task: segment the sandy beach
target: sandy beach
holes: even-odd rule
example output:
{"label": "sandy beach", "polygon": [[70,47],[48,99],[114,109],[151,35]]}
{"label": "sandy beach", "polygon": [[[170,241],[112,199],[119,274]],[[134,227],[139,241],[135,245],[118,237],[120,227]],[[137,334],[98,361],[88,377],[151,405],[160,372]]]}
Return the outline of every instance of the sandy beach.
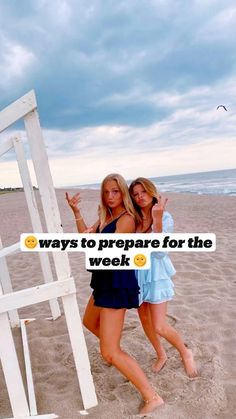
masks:
{"label": "sandy beach", "polygon": [[[135,357],[165,401],[165,405],[151,415],[155,418],[166,419],[227,419],[235,417],[236,407],[235,395],[236,375],[236,341],[235,330],[236,308],[236,262],[235,258],[236,242],[235,232],[236,218],[235,214],[236,197],[214,196],[183,194],[169,194],[168,210],[173,216],[175,223],[175,232],[203,233],[211,232],[216,234],[217,242],[217,250],[213,253],[172,253],[171,257],[177,272],[174,278],[176,297],[169,303],[168,314],[170,323],[181,333],[189,347],[193,350],[199,369],[199,377],[191,380],[186,376],[179,355],[176,350],[163,340],[168,356],[168,362],[158,375],[154,374],[150,368],[155,355],[151,346],[144,335],[136,310],[127,311],[122,341],[123,348]],[[54,322],[45,319],[50,316],[49,303],[43,303],[18,310],[21,318],[34,317],[38,320],[27,326],[36,396],[39,414],[55,413],[62,419],[73,419],[82,417],[79,412],[83,407],[64,315]],[[141,399],[134,387],[114,368],[107,365],[101,358],[97,339],[84,329],[99,405],[89,411],[91,419],[108,419],[133,418],[138,412]],[[7,246],[19,241],[20,233],[32,230],[23,192],[5,194],[0,196],[0,212],[1,216],[0,233],[3,245]],[[18,253],[7,258],[8,265],[14,290],[19,290],[44,283],[37,254]],[[84,268],[84,256],[79,253],[69,253],[72,272],[76,283],[78,304],[82,315],[90,294],[90,273]],[[94,190],[82,190],[82,211],[88,224],[95,222],[99,197],[99,192]],[[56,190],[64,232],[77,232],[72,213],[64,198],[65,190]],[[12,417],[12,415],[2,370],[0,368],[0,418]],[[23,365],[21,340],[19,329],[12,329],[18,353],[20,364]],[[42,213],[38,192],[36,192],[39,208]]]}

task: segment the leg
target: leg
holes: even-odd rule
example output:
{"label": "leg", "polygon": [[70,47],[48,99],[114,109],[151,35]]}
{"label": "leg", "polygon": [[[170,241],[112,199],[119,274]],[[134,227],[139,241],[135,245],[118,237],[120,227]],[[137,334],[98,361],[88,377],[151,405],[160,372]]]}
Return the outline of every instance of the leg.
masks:
{"label": "leg", "polygon": [[170,343],[178,350],[183,361],[184,367],[186,372],[189,377],[197,377],[197,369],[194,360],[193,355],[191,350],[186,347],[182,338],[173,327],[168,324],[166,320],[167,302],[164,302],[159,304],[150,304],[150,311],[153,325],[155,330],[159,335],[163,337]]}
{"label": "leg", "polygon": [[126,377],[130,380],[139,391],[141,393],[144,400],[148,400],[148,403],[143,407],[142,413],[152,411],[157,407],[163,403],[163,401],[159,395],[155,392],[144,373],[135,360],[120,348],[120,342],[125,313],[125,309],[101,308],[100,321],[100,342],[101,354],[106,361],[113,365]]}
{"label": "leg", "polygon": [[157,354],[157,359],[153,365],[152,366],[152,370],[157,373],[158,372],[162,369],[165,364],[167,360],[167,356],[164,348],[161,344],[159,335],[156,333],[153,327],[152,322],[151,315],[149,307],[149,304],[144,302],[139,308],[138,311],[139,317],[144,331],[147,337],[148,338]]}
{"label": "leg", "polygon": [[91,296],[85,310],[83,320],[83,325],[90,331],[99,338],[100,315],[101,308],[94,305],[94,299],[92,295]]}

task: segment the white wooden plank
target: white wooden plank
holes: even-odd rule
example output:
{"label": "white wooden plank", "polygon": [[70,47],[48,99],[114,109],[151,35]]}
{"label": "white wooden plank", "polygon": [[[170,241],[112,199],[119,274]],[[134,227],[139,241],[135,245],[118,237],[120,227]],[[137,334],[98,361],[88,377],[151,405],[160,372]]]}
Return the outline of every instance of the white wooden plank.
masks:
{"label": "white wooden plank", "polygon": [[11,294],[0,295],[0,313],[4,313],[11,310],[16,309],[30,305],[35,304],[65,295],[76,292],[75,286],[73,278],[69,278],[61,281],[57,281],[50,283],[44,284],[15,292]]}
{"label": "white wooden plank", "polygon": [[[26,321],[28,320],[22,319],[20,321],[21,331],[22,337],[23,349],[25,364],[26,376],[28,392],[28,396],[30,411],[30,415],[37,415],[37,409],[35,393],[33,379],[30,355],[28,342],[26,330]],[[32,318],[31,321],[33,320]]]}
{"label": "white wooden plank", "polygon": [[[13,140],[17,160],[20,174],[21,177],[27,203],[32,224],[33,231],[38,233],[43,232],[43,230],[33,188],[27,163],[22,142],[18,134]],[[39,253],[40,262],[45,283],[53,282],[53,276],[48,255],[45,251],[44,253]],[[61,314],[59,305],[58,300],[54,299],[49,301],[50,306],[53,320],[57,319]]]}
{"label": "white wooden plank", "polygon": [[[14,416],[29,416],[29,410],[26,396],[17,356],[9,322],[6,312],[0,315],[0,358],[5,379],[9,397],[12,410]],[[0,285],[0,299],[2,295],[2,289]]]}
{"label": "white wooden plank", "polygon": [[[37,181],[44,211],[48,232],[53,233],[63,233],[59,211],[55,192],[49,167],[41,130],[37,111],[35,110],[26,116],[24,120],[28,138]],[[66,253],[62,254],[52,255],[57,264],[56,268],[58,279],[67,277],[71,275],[68,256]]]}
{"label": "white wooden plank", "polygon": [[[28,135],[35,171],[39,188],[46,220],[48,231],[58,233],[62,232],[61,222],[54,189],[42,137],[37,111],[34,110],[26,113],[24,117],[26,130]],[[84,337],[75,293],[66,295],[69,290],[67,289],[63,298],[63,303],[74,357],[84,405],[85,409],[97,405],[97,400],[92,378],[88,356]],[[58,280],[58,284],[62,284],[64,279],[70,277],[70,267],[67,254],[53,254]],[[53,297],[56,297],[55,292],[55,283],[42,285],[36,288],[40,289],[40,299],[35,298],[37,293],[26,290],[16,292],[18,298],[21,294],[25,306],[26,299],[31,304],[41,301],[46,287],[53,292]],[[4,129],[20,117],[16,110],[17,106],[11,106],[0,113],[0,130]],[[5,299],[10,297],[5,295],[0,298],[0,308],[5,303],[10,302],[10,307],[18,306],[15,296],[11,296],[9,301]],[[50,292],[47,292],[47,299],[51,298]],[[29,298],[26,296],[29,291]],[[22,418],[25,415],[19,414]],[[36,99],[35,101],[35,108],[36,110]],[[29,416],[27,412],[25,416]]]}
{"label": "white wooden plank", "polygon": [[0,258],[3,257],[5,257],[16,252],[20,251],[20,242],[16,243],[10,246],[0,249]]}
{"label": "white wooden plank", "polygon": [[[0,279],[2,286],[3,291],[5,294],[8,293],[12,293],[13,291],[11,281],[7,264],[5,257],[1,257],[0,260]],[[19,326],[19,318],[17,310],[13,310],[8,313],[8,314],[11,325],[11,327],[14,327]],[[1,236],[0,239],[0,250],[2,249],[2,245]]]}
{"label": "white wooden plank", "polygon": [[43,231],[39,214],[32,184],[26,159],[22,142],[19,135],[18,135],[13,138],[14,149],[16,153],[16,157],[21,178],[24,189],[27,204],[34,232],[43,232]]}
{"label": "white wooden plank", "polygon": [[5,108],[0,112],[0,132],[1,132],[18,120],[26,115],[37,107],[36,99],[35,94],[33,89],[26,94]]}
{"label": "white wooden plank", "polygon": [[[59,233],[63,232],[55,192],[49,167],[41,130],[37,111],[35,110],[29,114],[24,118],[27,134],[29,141],[36,176],[39,188],[46,220],[48,232],[54,233]],[[97,399],[90,369],[90,365],[78,307],[75,294],[71,298],[65,297],[62,298],[73,353],[84,406],[86,409],[97,405]],[[54,253],[53,255],[57,276],[60,282],[64,278],[70,276],[70,267],[67,253]],[[41,175],[43,172],[44,176]]]}
{"label": "white wooden plank", "polygon": [[[46,219],[48,230],[56,233],[63,232],[62,230],[60,216],[56,198],[56,196],[48,163],[48,160],[44,143],[38,115],[37,109],[29,114],[24,118],[25,125],[30,147],[32,159],[34,167],[44,211],[47,216]],[[48,215],[49,210],[49,217]]]}
{"label": "white wooden plank", "polygon": [[1,156],[10,150],[13,146],[13,144],[12,139],[8,139],[4,141],[0,146],[0,156]]}
{"label": "white wooden plank", "polygon": [[86,344],[84,336],[79,312],[78,305],[76,299],[76,295],[71,294],[63,297],[62,298],[66,320],[72,348],[78,378],[84,407],[86,409],[96,406],[98,403],[92,376],[90,366]]}

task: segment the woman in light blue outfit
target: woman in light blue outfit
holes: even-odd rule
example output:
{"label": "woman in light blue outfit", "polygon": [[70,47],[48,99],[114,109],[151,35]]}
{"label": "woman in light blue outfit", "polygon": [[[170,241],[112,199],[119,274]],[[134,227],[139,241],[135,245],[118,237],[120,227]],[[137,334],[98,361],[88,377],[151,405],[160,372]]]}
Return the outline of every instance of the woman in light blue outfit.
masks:
{"label": "woman in light blue outfit", "polygon": [[[197,371],[192,352],[184,343],[182,338],[173,327],[169,325],[166,318],[167,308],[167,302],[172,299],[174,292],[174,285],[171,278],[176,272],[167,252],[153,252],[151,256],[151,266],[149,270],[136,270],[140,291],[140,300],[139,315],[144,331],[152,344],[157,354],[157,359],[151,369],[157,373],[164,365],[167,359],[166,353],[160,342],[159,336],[163,337],[178,350],[183,361],[184,367],[188,376],[193,377],[197,376]],[[173,221],[172,217],[165,209],[167,198],[162,198],[158,193],[155,186],[150,180],[140,177],[132,182],[129,189],[134,205],[139,217],[139,222],[136,229],[136,233],[149,233],[153,232],[160,233],[169,233],[173,232]]]}
{"label": "woman in light blue outfit", "polygon": [[[151,268],[148,270],[137,270],[136,273],[138,280],[140,288],[140,293],[139,297],[140,305],[144,302],[152,304],[157,304],[171,300],[174,295],[174,284],[171,278],[176,272],[174,267],[167,252],[152,252],[151,257]],[[174,225],[172,216],[165,210],[162,217],[162,233],[172,233]],[[152,225],[151,230],[152,232]]]}

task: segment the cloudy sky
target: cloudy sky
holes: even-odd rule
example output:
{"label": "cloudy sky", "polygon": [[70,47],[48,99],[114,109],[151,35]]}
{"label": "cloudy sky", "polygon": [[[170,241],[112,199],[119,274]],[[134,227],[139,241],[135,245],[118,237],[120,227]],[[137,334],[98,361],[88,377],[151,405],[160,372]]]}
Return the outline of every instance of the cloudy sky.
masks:
{"label": "cloudy sky", "polygon": [[[0,0],[0,110],[31,90],[35,90],[43,133],[55,186],[63,186],[99,182],[108,172],[119,172],[128,179],[141,175],[149,177],[224,169],[235,168],[236,144],[235,136],[236,116],[236,4],[234,0],[118,0],[53,0]],[[0,186],[19,185],[20,181],[13,154],[1,156]],[[19,132],[25,140],[22,123],[0,134],[0,143],[13,134],[12,130]],[[216,109],[219,104],[224,104],[228,110]]]}

